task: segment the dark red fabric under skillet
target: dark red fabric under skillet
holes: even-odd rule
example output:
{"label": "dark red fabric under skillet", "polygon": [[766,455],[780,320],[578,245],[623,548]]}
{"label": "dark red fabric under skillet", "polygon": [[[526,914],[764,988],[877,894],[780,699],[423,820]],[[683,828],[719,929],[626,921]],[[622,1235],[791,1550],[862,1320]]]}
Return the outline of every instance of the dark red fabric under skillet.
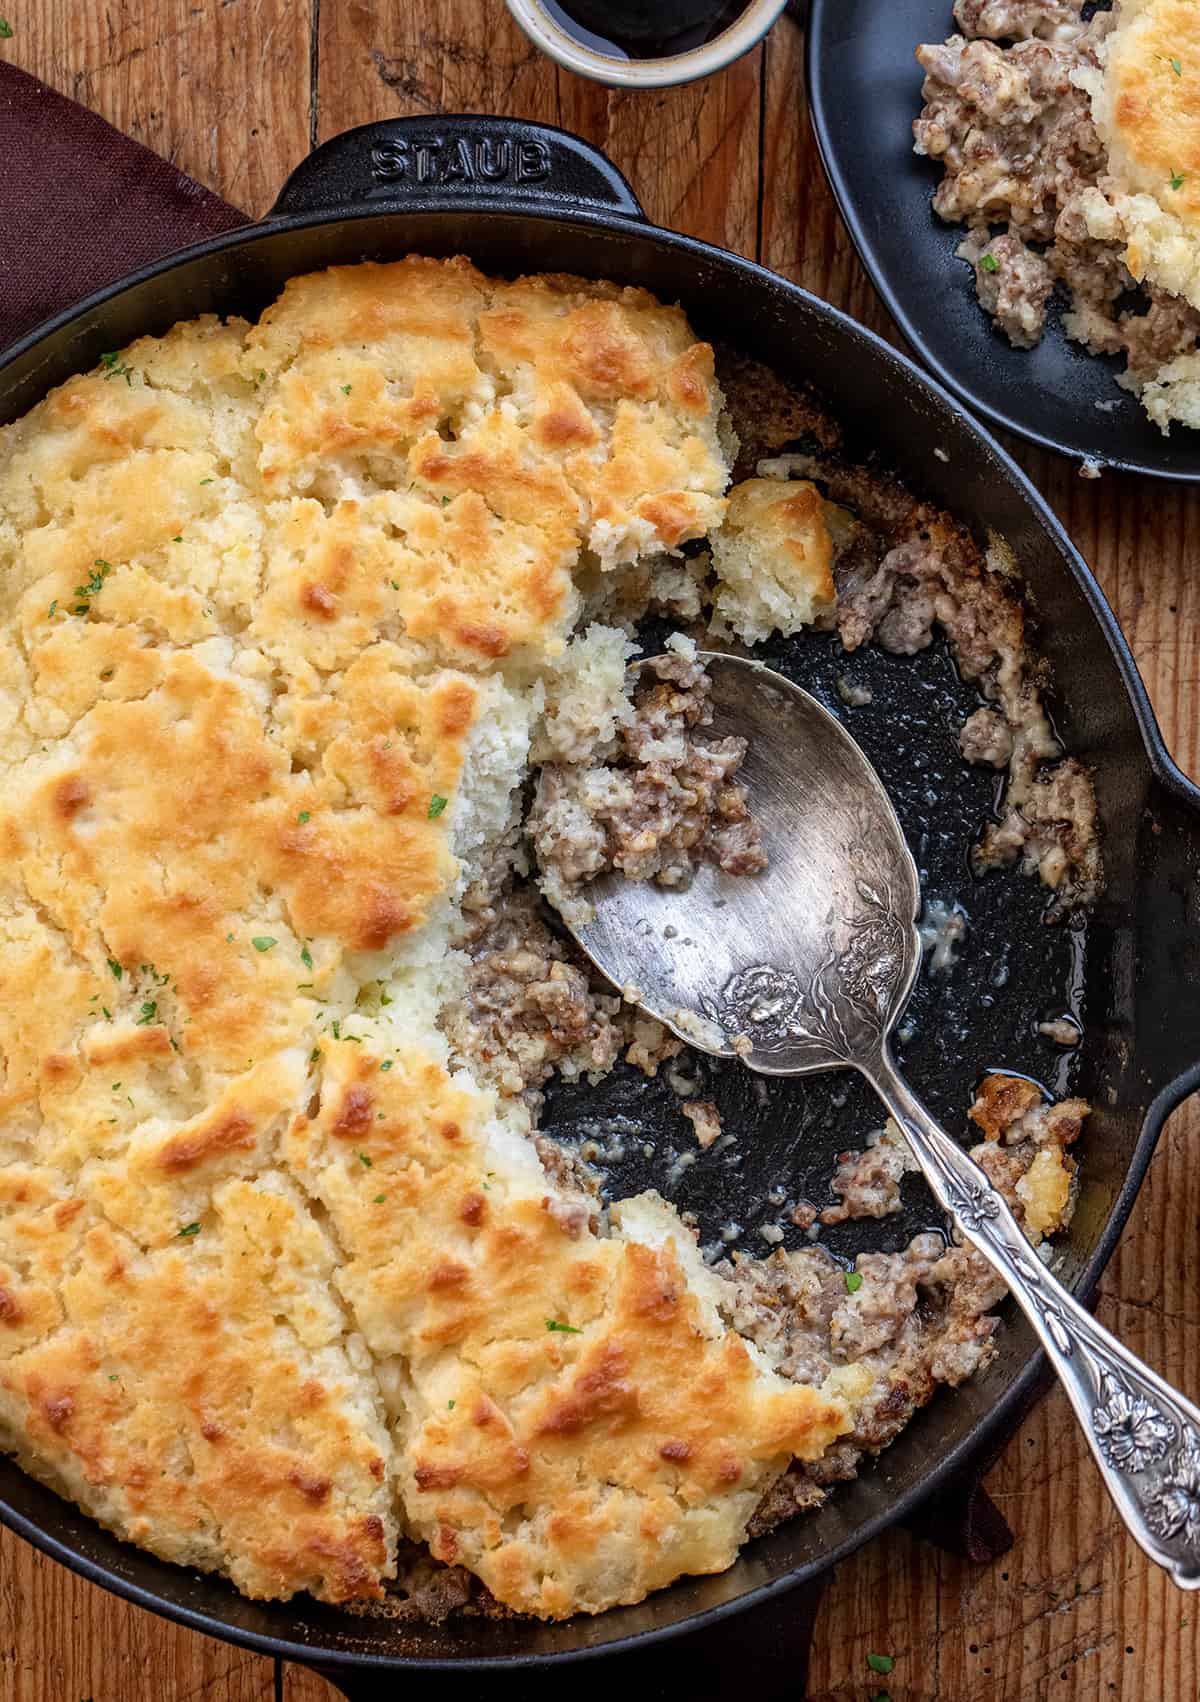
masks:
{"label": "dark red fabric under skillet", "polygon": [[94,114],[9,63],[0,63],[0,340],[0,350],[38,324],[102,286],[171,251],[249,222],[245,215]]}

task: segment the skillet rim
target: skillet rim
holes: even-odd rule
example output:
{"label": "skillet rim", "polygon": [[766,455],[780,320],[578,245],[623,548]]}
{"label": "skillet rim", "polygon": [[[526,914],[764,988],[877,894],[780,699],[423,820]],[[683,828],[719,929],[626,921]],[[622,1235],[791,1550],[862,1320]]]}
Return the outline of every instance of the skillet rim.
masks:
{"label": "skillet rim", "polygon": [[[727,264],[757,293],[772,292],[803,307],[861,346],[868,358],[898,368],[946,411],[948,427],[972,438],[1026,505],[1079,586],[1115,662],[1139,730],[1150,777],[1196,813],[1200,832],[1200,787],[1188,779],[1169,754],[1128,643],[1091,570],[1038,490],[1006,451],[937,377],[841,310],[762,265],[721,247],[626,214],[582,209],[548,199],[544,208],[510,208],[476,196],[455,196],[453,204],[417,197],[268,217],[169,254],[110,283],[26,333],[0,356],[0,394],[8,372],[47,339],[151,278],[287,231],[356,223],[408,213],[434,218],[481,214],[549,224],[586,225],[655,242],[679,254]],[[1036,1350],[995,1405],[924,1477],[821,1557],[691,1615],[588,1647],[516,1655],[424,1657],[331,1647],[232,1625],[218,1613],[167,1600],[142,1584],[120,1576],[0,1499],[0,1523],[86,1580],[166,1619],[258,1653],[320,1669],[330,1677],[405,1672],[441,1675],[514,1673],[626,1654],[719,1624],[732,1615],[765,1604],[821,1575],[914,1510],[990,1438],[1029,1392],[1044,1368],[1044,1356]],[[1200,1085],[1200,1061],[1163,1086],[1147,1109],[1129,1162],[1104,1228],[1075,1283],[1075,1292],[1089,1296],[1114,1253],[1169,1113]],[[181,1568],[141,1550],[142,1561],[178,1575]],[[203,1581],[234,1588],[218,1575]]]}

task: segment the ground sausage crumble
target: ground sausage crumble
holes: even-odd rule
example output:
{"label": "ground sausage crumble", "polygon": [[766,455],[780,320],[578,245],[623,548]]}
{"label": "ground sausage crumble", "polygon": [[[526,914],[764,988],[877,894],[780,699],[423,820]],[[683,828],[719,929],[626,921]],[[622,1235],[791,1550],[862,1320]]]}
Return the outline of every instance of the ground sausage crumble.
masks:
{"label": "ground sausage crumble", "polygon": [[612,869],[633,880],[651,880],[668,887],[687,886],[699,862],[706,860],[732,875],[755,874],[768,866],[759,831],[736,775],[747,752],[744,738],[712,736],[711,685],[702,663],[683,655],[673,654],[651,659],[641,669],[632,694],[632,714],[607,745],[591,751],[578,764],[548,763],[543,768],[527,826],[547,894],[566,915],[580,917],[578,890],[602,871]]}
{"label": "ground sausage crumble", "polygon": [[[819,1502],[831,1483],[853,1477],[862,1458],[886,1448],[939,1384],[958,1385],[988,1360],[998,1320],[990,1311],[1005,1294],[1004,1285],[981,1254],[932,1232],[916,1236],[902,1253],[860,1253],[851,1274],[821,1247],[776,1252],[763,1261],[736,1257],[723,1267],[737,1288],[736,1326],[772,1354],[781,1353],[780,1370],[801,1382],[819,1383],[835,1365],[865,1364],[874,1380],[852,1431],[814,1465],[797,1464],[775,1485],[758,1510],[754,1528],[760,1532]],[[970,1150],[1035,1243],[1071,1219],[1074,1164],[1068,1155],[1090,1107],[1079,1099],[1048,1105],[1035,1085],[1022,1078],[993,1075],[985,1080],[969,1115],[986,1138]],[[898,1133],[888,1132],[861,1153],[844,1153],[833,1184],[842,1202],[821,1215],[824,1223],[899,1211],[899,1177],[913,1164]]]}

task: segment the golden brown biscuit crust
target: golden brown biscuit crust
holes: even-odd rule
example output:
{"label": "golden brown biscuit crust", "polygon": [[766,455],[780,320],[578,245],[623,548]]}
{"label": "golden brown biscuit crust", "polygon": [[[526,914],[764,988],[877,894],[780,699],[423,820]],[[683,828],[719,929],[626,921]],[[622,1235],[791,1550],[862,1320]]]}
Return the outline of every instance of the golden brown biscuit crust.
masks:
{"label": "golden brown biscuit crust", "polygon": [[1105,53],[1107,100],[1119,153],[1117,167],[1126,189],[1154,195],[1200,237],[1200,31],[1200,20],[1192,0],[1146,0],[1134,5],[1121,6],[1120,27],[1107,41]]}
{"label": "golden brown biscuit crust", "polygon": [[623,1240],[573,1236],[551,1209],[551,1191],[537,1172],[514,1173],[489,1141],[486,1101],[453,1085],[440,1067],[402,1048],[384,1073],[371,1049],[330,1045],[318,1116],[292,1125],[284,1147],[290,1170],[325,1204],[346,1259],[337,1279],[374,1355],[404,1367],[392,1404],[398,1481],[409,1523],[441,1560],[466,1564],[508,1605],[551,1618],[637,1599],[683,1572],[717,1571],[732,1562],[763,1488],[791,1457],[816,1458],[851,1422],[845,1400],[774,1376],[739,1338],[706,1318],[672,1241],[654,1248]]}
{"label": "golden brown biscuit crust", "polygon": [[1082,68],[1073,76],[1089,92],[1096,126],[1107,151],[1106,171],[1099,186],[1082,192],[1081,207],[1091,236],[1124,243],[1123,259],[1132,276],[1200,307],[1200,44],[1200,19],[1192,0],[1123,0],[1114,10],[1115,25],[1099,47],[1102,69]]}

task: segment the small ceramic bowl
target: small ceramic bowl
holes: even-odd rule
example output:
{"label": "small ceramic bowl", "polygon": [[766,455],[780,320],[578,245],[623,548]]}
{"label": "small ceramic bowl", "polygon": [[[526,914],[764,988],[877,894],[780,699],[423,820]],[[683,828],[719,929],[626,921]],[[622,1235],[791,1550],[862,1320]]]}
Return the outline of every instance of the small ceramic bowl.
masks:
{"label": "small ceramic bowl", "polygon": [[659,58],[626,58],[604,53],[581,42],[556,19],[553,8],[538,0],[506,0],[510,13],[533,43],[568,70],[608,85],[644,89],[681,84],[713,74],[742,56],[763,37],[784,9],[787,0],[748,0],[743,11],[727,28],[707,42],[684,51]]}

